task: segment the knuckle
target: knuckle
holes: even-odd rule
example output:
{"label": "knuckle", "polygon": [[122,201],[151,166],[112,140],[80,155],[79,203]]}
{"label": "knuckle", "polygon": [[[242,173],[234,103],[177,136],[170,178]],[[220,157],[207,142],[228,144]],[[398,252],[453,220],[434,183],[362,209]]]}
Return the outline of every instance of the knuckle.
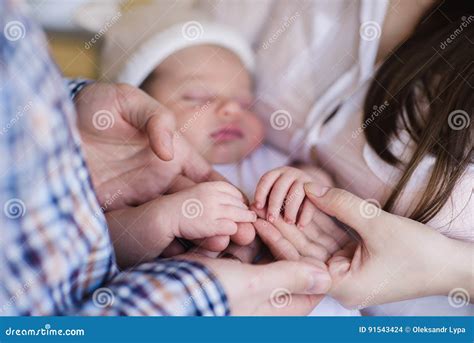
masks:
{"label": "knuckle", "polygon": [[228,230],[234,232],[231,234],[233,234],[237,233],[238,229],[238,227],[237,223],[236,223],[232,221],[230,221],[228,225]]}
{"label": "knuckle", "polygon": [[224,181],[213,181],[212,183],[211,181],[212,188],[213,186],[213,191],[217,192],[217,191],[221,190],[226,187],[227,183]]}
{"label": "knuckle", "polygon": [[269,180],[272,176],[273,175],[277,172],[277,170],[274,170],[270,171],[264,174],[261,178],[261,182],[264,183],[269,181]]}

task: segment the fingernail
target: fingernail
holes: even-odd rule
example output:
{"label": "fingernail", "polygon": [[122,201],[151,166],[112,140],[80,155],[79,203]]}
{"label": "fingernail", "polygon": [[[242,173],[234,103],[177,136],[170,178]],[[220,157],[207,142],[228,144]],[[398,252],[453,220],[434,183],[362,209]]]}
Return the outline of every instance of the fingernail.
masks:
{"label": "fingernail", "polygon": [[255,202],[255,204],[254,204],[257,209],[262,209],[263,207],[263,205],[259,202]]}
{"label": "fingernail", "polygon": [[326,293],[329,289],[331,284],[331,279],[328,273],[323,271],[315,270],[314,269],[311,276],[312,278],[310,287],[308,288],[308,292],[312,294],[322,294]]}
{"label": "fingernail", "polygon": [[315,183],[308,184],[310,185],[305,186],[305,191],[311,195],[313,195],[316,197],[321,197],[325,195],[328,191],[331,188],[323,186],[322,186]]}

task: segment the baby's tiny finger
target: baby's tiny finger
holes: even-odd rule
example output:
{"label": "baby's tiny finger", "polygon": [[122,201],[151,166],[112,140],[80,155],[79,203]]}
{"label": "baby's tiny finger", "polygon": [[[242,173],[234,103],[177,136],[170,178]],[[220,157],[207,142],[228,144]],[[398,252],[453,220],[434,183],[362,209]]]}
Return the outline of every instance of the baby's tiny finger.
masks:
{"label": "baby's tiny finger", "polygon": [[253,211],[247,210],[233,206],[226,205],[222,205],[220,208],[220,212],[222,213],[220,216],[221,219],[228,219],[234,221],[234,222],[251,223],[255,222],[257,220],[257,216],[255,212]]}
{"label": "baby's tiny finger", "polygon": [[225,219],[217,219],[212,226],[214,227],[214,229],[210,231],[208,236],[224,235],[222,236],[232,235],[236,233],[238,229],[237,222],[236,224],[233,220]]}
{"label": "baby's tiny finger", "polygon": [[220,191],[223,192],[227,193],[237,198],[242,201],[246,200],[245,199],[245,198],[241,191],[233,185],[231,183],[223,181],[216,181],[218,182],[214,182]]}
{"label": "baby's tiny finger", "polygon": [[254,205],[251,205],[250,209],[254,211],[255,211],[255,212],[259,218],[265,219],[266,217],[266,208],[261,209],[257,209]]}
{"label": "baby's tiny finger", "polygon": [[218,194],[219,198],[219,202],[224,205],[229,205],[237,207],[244,209],[248,209],[248,206],[240,199],[234,196],[224,192],[219,192]]}
{"label": "baby's tiny finger", "polygon": [[297,181],[295,181],[291,187],[286,197],[284,204],[284,217],[286,222],[290,224],[295,224],[299,209],[305,198],[305,194],[303,184]]}
{"label": "baby's tiny finger", "polygon": [[290,188],[294,181],[294,176],[287,174],[283,174],[275,183],[272,188],[271,192],[269,196],[268,204],[267,219],[269,222],[273,222],[280,214],[281,209],[286,196]]}
{"label": "baby's tiny finger", "polygon": [[255,207],[258,209],[262,209],[265,207],[267,198],[273,185],[280,175],[280,171],[276,170],[271,170],[273,171],[268,172],[262,176],[257,185],[254,198],[255,198]]}

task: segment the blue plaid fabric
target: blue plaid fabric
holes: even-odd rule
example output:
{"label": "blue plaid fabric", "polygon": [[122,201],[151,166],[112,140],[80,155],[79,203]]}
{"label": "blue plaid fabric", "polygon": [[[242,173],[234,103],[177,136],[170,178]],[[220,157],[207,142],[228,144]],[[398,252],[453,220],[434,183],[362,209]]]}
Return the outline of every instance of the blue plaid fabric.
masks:
{"label": "blue plaid fabric", "polygon": [[[28,17],[26,8],[17,1],[0,0],[0,247],[0,315],[226,315],[229,311],[226,296],[218,282],[205,267],[195,262],[175,260],[158,260],[124,271],[118,270],[104,217],[101,213],[81,151],[80,138],[75,125],[75,113],[68,89],[48,53],[46,40],[40,28]],[[71,86],[72,93],[78,88]]]}

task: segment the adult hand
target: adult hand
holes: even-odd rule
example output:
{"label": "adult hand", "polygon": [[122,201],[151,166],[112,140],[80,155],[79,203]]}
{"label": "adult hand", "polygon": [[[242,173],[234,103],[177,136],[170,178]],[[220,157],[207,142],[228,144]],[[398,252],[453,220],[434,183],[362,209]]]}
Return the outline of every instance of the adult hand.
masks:
{"label": "adult hand", "polygon": [[322,187],[313,183],[305,186],[306,196],[322,211],[353,228],[360,236],[359,242],[350,243],[336,253],[328,262],[329,269],[332,279],[330,294],[347,307],[364,307],[372,305],[432,295],[446,295],[453,289],[459,287],[466,289],[473,296],[472,270],[466,265],[466,261],[472,260],[474,256],[473,244],[447,238],[428,226],[409,219],[386,212],[346,191],[339,189]]}
{"label": "adult hand", "polygon": [[[347,231],[341,227],[330,217],[317,208],[312,220],[302,228],[287,222],[280,216],[276,217],[272,223],[264,219],[259,219],[253,224],[259,236],[272,254],[274,259],[281,260],[290,260],[297,261],[306,257],[315,259],[325,262],[330,258],[332,254],[339,250],[352,239]],[[266,218],[266,211],[253,208],[256,212],[259,218]]]}
{"label": "adult hand", "polygon": [[110,210],[143,203],[167,191],[177,176],[183,175],[196,182],[223,179],[216,174],[213,174],[211,167],[200,155],[193,150],[183,137],[175,135],[175,121],[172,113],[144,92],[134,87],[124,84],[93,83],[83,88],[76,97],[75,101],[78,114],[78,126],[84,143],[83,148],[96,192],[100,204]]}
{"label": "adult hand", "polygon": [[186,254],[176,257],[198,261],[208,267],[222,284],[229,300],[232,315],[307,315],[319,303],[323,296],[317,294],[323,294],[329,289],[331,281],[327,269],[307,263],[299,262],[281,261],[263,265],[253,265],[244,263],[231,259],[214,259],[195,254]]}

